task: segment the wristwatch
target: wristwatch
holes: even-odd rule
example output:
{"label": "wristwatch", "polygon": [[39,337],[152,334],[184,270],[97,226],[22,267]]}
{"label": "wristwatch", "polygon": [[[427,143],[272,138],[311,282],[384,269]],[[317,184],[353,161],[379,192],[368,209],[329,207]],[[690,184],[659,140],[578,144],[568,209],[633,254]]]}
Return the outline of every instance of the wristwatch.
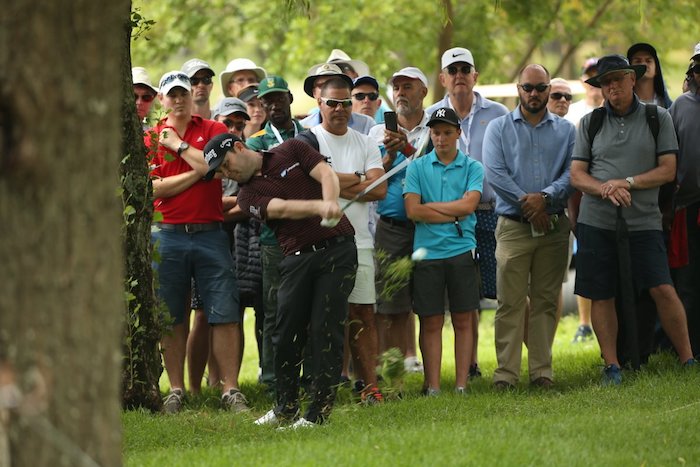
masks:
{"label": "wristwatch", "polygon": [[178,158],[184,151],[185,151],[190,147],[189,144],[183,141],[180,145],[177,151]]}
{"label": "wristwatch", "polygon": [[363,172],[356,171],[355,174],[356,175],[360,178],[360,183],[362,183],[366,181],[366,174]]}
{"label": "wristwatch", "polygon": [[626,177],[625,179],[628,183],[629,184],[629,188],[632,188],[635,182],[633,177],[629,176],[630,177]]}
{"label": "wristwatch", "polygon": [[541,192],[541,195],[545,202],[546,207],[551,205],[551,198],[549,194],[545,192]]}

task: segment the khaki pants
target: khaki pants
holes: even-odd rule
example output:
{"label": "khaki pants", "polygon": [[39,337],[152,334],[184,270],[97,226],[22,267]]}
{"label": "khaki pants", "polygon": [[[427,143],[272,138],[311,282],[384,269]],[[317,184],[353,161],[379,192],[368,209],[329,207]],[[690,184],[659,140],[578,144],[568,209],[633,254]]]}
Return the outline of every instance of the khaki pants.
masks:
{"label": "khaki pants", "polygon": [[520,371],[525,322],[529,295],[528,350],[528,367],[530,382],[542,376],[553,379],[551,345],[556,327],[555,316],[558,298],[567,266],[568,254],[569,222],[565,215],[561,215],[552,231],[543,236],[533,238],[530,224],[517,222],[500,216],[496,227],[497,293],[498,306],[495,318],[495,338],[498,367],[494,374],[494,381],[504,381],[514,385],[518,383]]}

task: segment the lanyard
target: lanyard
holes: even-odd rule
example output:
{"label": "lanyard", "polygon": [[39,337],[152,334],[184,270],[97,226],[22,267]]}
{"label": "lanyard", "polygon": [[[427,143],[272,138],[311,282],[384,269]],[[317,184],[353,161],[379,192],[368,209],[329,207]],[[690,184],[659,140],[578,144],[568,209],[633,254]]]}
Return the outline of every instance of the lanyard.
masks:
{"label": "lanyard", "polygon": [[[271,123],[270,122],[270,127],[273,133],[280,144],[282,144],[284,141],[278,129]],[[298,133],[298,129],[296,125],[295,125],[293,121],[294,137],[296,137]]]}

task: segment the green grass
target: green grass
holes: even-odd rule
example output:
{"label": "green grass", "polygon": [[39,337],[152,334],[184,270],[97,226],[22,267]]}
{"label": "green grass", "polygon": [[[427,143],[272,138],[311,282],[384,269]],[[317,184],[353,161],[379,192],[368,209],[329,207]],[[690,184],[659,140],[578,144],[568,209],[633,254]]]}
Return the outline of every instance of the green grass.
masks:
{"label": "green grass", "polygon": [[[247,340],[242,377],[243,389],[252,405],[251,414],[230,414],[218,410],[218,395],[210,391],[188,403],[184,412],[174,416],[153,415],[143,412],[125,412],[122,417],[124,428],[124,456],[126,465],[205,465],[209,466],[252,465],[369,465],[586,465],[700,465],[700,397],[699,393],[700,371],[682,371],[671,355],[655,356],[645,370],[635,374],[625,373],[622,387],[606,388],[598,386],[602,365],[596,343],[569,345],[577,324],[575,317],[564,317],[554,343],[554,366],[557,391],[545,392],[527,387],[526,365],[518,390],[510,393],[495,393],[490,386],[495,363],[493,332],[493,312],[485,312],[480,327],[480,359],[485,378],[472,382],[468,396],[451,394],[454,378],[451,327],[445,326],[443,366],[443,396],[425,399],[419,395],[422,379],[421,375],[409,375],[406,380],[404,400],[391,400],[380,407],[364,407],[352,402],[350,390],[342,387],[330,423],[318,428],[293,432],[277,432],[273,428],[253,426],[252,420],[269,409],[273,403],[256,383],[257,363],[252,337]],[[246,328],[252,327],[252,313],[247,313]]]}

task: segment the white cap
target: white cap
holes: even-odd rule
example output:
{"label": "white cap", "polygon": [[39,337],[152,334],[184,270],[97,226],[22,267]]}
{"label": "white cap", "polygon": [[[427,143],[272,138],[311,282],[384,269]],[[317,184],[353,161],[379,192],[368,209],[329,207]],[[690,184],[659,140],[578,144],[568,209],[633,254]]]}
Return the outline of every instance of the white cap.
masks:
{"label": "white cap", "polygon": [[239,71],[250,70],[254,72],[258,78],[258,82],[266,77],[266,71],[262,68],[257,66],[252,60],[245,58],[238,58],[229,62],[224,70],[221,74],[220,78],[223,94],[227,97],[234,97],[236,96],[231,96],[228,90],[228,84],[233,74]]}
{"label": "white cap", "polygon": [[141,67],[132,67],[132,83],[135,85],[142,85],[152,89],[155,93],[159,92],[158,88],[153,85],[147,72],[145,68]]}
{"label": "white cap", "polygon": [[428,87],[428,81],[425,75],[419,68],[415,67],[406,67],[394,73],[389,81],[389,86],[393,88],[393,82],[396,77],[407,77],[413,79],[417,79],[421,81],[426,88]]}
{"label": "white cap", "polygon": [[474,60],[472,54],[469,50],[465,48],[456,47],[448,50],[443,53],[441,61],[441,66],[443,69],[454,63],[460,62],[464,62],[470,65],[475,68]]}
{"label": "white cap", "polygon": [[690,59],[694,59],[700,56],[700,42],[695,45],[693,55]]}
{"label": "white cap", "polygon": [[246,104],[241,100],[237,98],[233,97],[227,97],[221,99],[215,108],[212,112],[212,119],[214,119],[219,115],[227,116],[233,113],[241,113],[246,120],[250,120],[247,110]]}
{"label": "white cap", "polygon": [[338,65],[343,64],[348,64],[354,69],[358,76],[363,76],[370,75],[369,67],[364,61],[353,59],[346,53],[340,49],[333,49],[327,59],[326,63],[333,63]]}
{"label": "white cap", "polygon": [[173,70],[164,74],[161,78],[159,86],[160,87],[160,91],[163,95],[167,95],[171,89],[177,87],[181,87],[185,89],[189,92],[191,91],[191,84],[188,76],[181,71],[177,70]]}
{"label": "white cap", "polygon": [[181,70],[188,75],[189,78],[192,78],[199,70],[205,69],[211,71],[213,77],[215,73],[211,66],[205,61],[200,59],[195,58],[189,60],[183,64]]}

